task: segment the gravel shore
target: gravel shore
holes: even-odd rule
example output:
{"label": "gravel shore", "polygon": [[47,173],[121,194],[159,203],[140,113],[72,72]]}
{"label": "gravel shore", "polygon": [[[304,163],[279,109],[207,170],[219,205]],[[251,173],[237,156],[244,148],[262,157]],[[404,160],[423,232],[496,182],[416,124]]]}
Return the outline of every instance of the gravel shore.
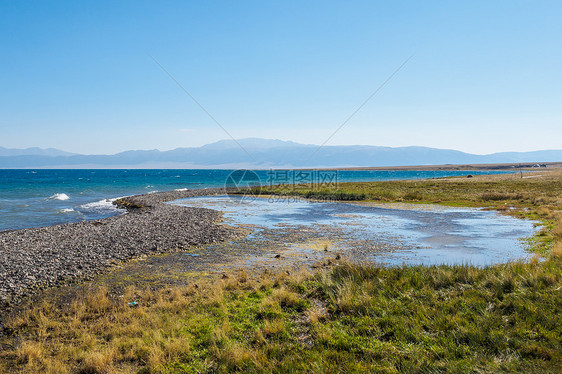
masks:
{"label": "gravel shore", "polygon": [[32,228],[13,231],[0,232],[0,308],[16,303],[29,293],[47,287],[52,287],[77,278],[88,278],[110,266],[139,256],[152,254],[225,240],[233,234],[233,230],[226,226],[217,224],[221,218],[221,213],[213,210],[175,206],[164,202],[188,197],[221,194],[226,192],[222,189],[202,189],[200,190],[174,191],[127,197],[115,203],[120,206],[127,209],[129,213],[100,220],[88,221],[38,228]]}

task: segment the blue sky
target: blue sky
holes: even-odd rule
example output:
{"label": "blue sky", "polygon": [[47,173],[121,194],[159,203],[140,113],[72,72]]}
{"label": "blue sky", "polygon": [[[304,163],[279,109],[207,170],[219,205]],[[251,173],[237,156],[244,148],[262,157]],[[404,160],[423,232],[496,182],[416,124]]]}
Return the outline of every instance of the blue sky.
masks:
{"label": "blue sky", "polygon": [[152,55],[236,138],[261,137],[320,144],[409,56],[414,55],[401,71],[334,136],[328,144],[362,144],[392,146],[418,145],[483,153],[562,148],[562,1],[508,1],[455,2],[431,1],[171,1],[153,2],[0,1],[0,146],[15,148],[38,146],[83,153],[113,153],[129,149],[166,149],[202,145],[228,137],[153,61]]}

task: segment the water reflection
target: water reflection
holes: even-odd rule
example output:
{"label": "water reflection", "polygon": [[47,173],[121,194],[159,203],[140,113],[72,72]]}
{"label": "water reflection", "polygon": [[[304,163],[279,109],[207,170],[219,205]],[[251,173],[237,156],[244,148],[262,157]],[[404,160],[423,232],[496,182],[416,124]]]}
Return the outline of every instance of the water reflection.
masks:
{"label": "water reflection", "polygon": [[468,264],[476,266],[483,266],[525,258],[529,255],[521,239],[533,235],[535,231],[534,222],[501,215],[496,212],[470,208],[454,208],[424,205],[379,205],[367,203],[349,203],[317,202],[299,199],[283,200],[268,198],[259,198],[248,201],[235,196],[207,196],[177,200],[174,204],[220,210],[229,224],[249,228],[251,234],[243,242],[258,241],[262,247],[281,246],[311,261],[319,257],[314,255],[324,246],[354,259],[371,261],[388,265],[411,264]]}

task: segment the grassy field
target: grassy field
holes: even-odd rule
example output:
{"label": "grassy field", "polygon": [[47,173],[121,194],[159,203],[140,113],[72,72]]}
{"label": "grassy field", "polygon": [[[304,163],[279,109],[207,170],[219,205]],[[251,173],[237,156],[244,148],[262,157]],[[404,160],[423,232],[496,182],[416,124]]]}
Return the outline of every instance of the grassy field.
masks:
{"label": "grassy field", "polygon": [[530,262],[499,265],[482,269],[466,266],[447,266],[382,268],[339,261],[316,272],[252,274],[235,271],[221,279],[202,280],[184,287],[141,290],[130,288],[120,295],[103,287],[94,288],[67,304],[59,305],[46,301],[12,317],[7,323],[0,353],[0,372],[150,373],[279,372],[345,373],[350,372],[415,373],[420,372],[562,372],[562,183],[559,174],[540,177],[523,179],[508,176],[409,182],[389,182],[340,185],[338,191],[311,191],[300,188],[292,192],[303,196],[325,197],[332,193],[341,199],[430,202],[453,205],[490,206],[510,213],[542,220],[545,228],[531,241],[537,254]]}
{"label": "grassy field", "polygon": [[457,177],[425,180],[393,181],[388,181],[369,183],[339,183],[336,187],[324,188],[312,188],[306,185],[262,187],[254,190],[254,193],[267,194],[293,195],[309,198],[358,201],[401,202],[431,203],[460,206],[488,206],[497,209],[503,209],[507,206],[518,208],[542,208],[532,210],[532,213],[545,213],[556,210],[562,207],[562,171],[524,174],[524,179],[517,174],[475,176],[471,178]]}

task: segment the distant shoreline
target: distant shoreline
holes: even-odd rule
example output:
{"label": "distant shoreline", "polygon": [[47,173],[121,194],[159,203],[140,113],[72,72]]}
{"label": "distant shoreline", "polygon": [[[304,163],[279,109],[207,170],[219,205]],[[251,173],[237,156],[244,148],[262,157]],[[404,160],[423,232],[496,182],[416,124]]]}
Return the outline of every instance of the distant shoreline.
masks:
{"label": "distant shoreline", "polygon": [[144,165],[123,165],[115,166],[81,165],[83,167],[69,167],[64,165],[56,167],[0,167],[0,170],[239,170],[339,170],[362,171],[360,170],[387,171],[397,170],[406,171],[463,171],[486,170],[511,170],[515,171],[524,170],[545,170],[562,169],[562,161],[558,162],[532,162],[510,163],[470,164],[449,164],[427,165],[378,166],[361,166],[355,167],[351,166],[341,167],[278,167],[264,168],[244,167],[232,165],[231,167],[187,167],[180,165],[176,167],[165,167],[161,168],[147,167]]}
{"label": "distant shoreline", "polygon": [[391,166],[387,167],[357,167],[335,168],[326,168],[326,170],[375,170],[379,171],[386,170],[404,170],[427,171],[445,171],[454,170],[463,171],[486,170],[512,170],[515,172],[521,170],[529,170],[534,171],[558,169],[562,168],[562,162],[546,162],[542,163],[503,163],[481,164],[454,164],[432,165]]}

